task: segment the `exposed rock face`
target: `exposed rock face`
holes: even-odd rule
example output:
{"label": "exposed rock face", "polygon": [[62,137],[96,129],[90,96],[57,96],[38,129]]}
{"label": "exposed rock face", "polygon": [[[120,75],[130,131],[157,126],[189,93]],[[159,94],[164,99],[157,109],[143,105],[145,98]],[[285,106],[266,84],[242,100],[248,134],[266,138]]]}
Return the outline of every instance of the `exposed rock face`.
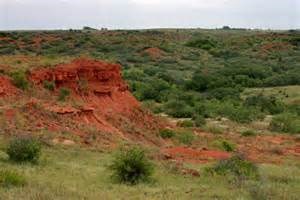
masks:
{"label": "exposed rock face", "polygon": [[[36,69],[30,72],[27,77],[33,88],[29,91],[21,91],[14,86],[9,78],[0,76],[0,98],[5,98],[5,108],[2,106],[3,113],[16,113],[16,115],[22,116],[22,127],[30,132],[35,132],[41,130],[47,130],[57,132],[61,132],[66,131],[75,134],[82,138],[84,143],[90,144],[90,138],[97,138],[92,140],[108,144],[114,144],[122,138],[123,139],[134,141],[141,141],[153,144],[158,144],[159,140],[155,135],[153,130],[157,130],[161,123],[152,114],[145,111],[141,108],[139,103],[130,92],[128,86],[121,76],[121,66],[117,64],[112,64],[100,61],[84,59],[77,59],[70,63],[66,64],[60,64],[52,67]],[[66,88],[70,91],[70,95],[65,102],[58,102],[58,96],[61,88]],[[16,117],[8,117],[14,115],[7,115],[6,119],[10,126],[9,130],[13,131],[19,125]],[[51,82],[54,86],[53,91],[46,91],[44,88],[45,81]],[[7,112],[12,109],[13,112]]]}
{"label": "exposed rock face", "polygon": [[[58,92],[60,88],[66,88],[70,89],[72,98],[81,102],[84,102],[84,105],[75,108],[70,105],[66,106],[62,106],[58,104],[49,103],[45,103],[44,106],[49,111],[54,112],[60,115],[68,115],[79,122],[96,126],[103,131],[117,133],[124,138],[124,133],[138,129],[146,128],[150,130],[157,127],[157,123],[151,114],[143,112],[140,107],[139,103],[132,95],[129,90],[128,86],[121,77],[121,66],[117,64],[111,64],[100,61],[82,59],[78,59],[68,64],[62,64],[58,65],[53,68],[48,68],[32,71],[29,77],[32,83],[38,87],[43,85],[45,80],[55,83],[55,88],[54,95]],[[129,128],[124,126],[124,121],[130,124],[134,130],[125,130]]]}
{"label": "exposed rock face", "polygon": [[[73,96],[75,97],[84,99],[86,103],[90,103],[86,106],[90,109],[84,108],[82,109],[86,111],[92,111],[97,108],[101,108],[101,111],[107,112],[111,110],[115,112],[124,112],[139,107],[139,103],[130,93],[128,89],[128,85],[122,80],[121,76],[120,65],[116,64],[111,64],[99,61],[82,59],[78,59],[69,64],[65,64],[57,65],[55,68],[43,69],[31,72],[30,78],[33,83],[37,85],[42,85],[45,80],[55,83],[56,89],[62,88],[62,87],[70,89]],[[67,109],[64,110],[68,113]],[[63,113],[62,109],[60,112]]]}

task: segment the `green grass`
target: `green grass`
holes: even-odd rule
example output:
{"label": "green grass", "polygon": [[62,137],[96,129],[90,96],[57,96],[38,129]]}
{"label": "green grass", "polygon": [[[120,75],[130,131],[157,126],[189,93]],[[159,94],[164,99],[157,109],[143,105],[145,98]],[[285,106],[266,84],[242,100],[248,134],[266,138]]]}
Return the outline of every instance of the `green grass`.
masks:
{"label": "green grass", "polygon": [[[196,165],[192,167],[200,170],[201,177],[186,177],[169,171],[159,162],[155,162],[155,172],[153,177],[154,181],[150,183],[140,184],[136,186],[130,186],[123,184],[117,184],[112,181],[107,167],[111,162],[113,158],[111,153],[102,153],[95,151],[84,149],[67,149],[56,147],[57,148],[45,149],[40,165],[32,165],[30,164],[18,165],[8,162],[4,153],[1,153],[0,165],[2,169],[12,169],[20,172],[27,178],[27,184],[22,187],[13,187],[8,189],[0,187],[0,195],[1,199],[11,200],[58,199],[56,200],[97,199],[125,199],[161,199],[247,199],[251,199],[249,191],[255,185],[261,184],[261,182],[250,182],[241,187],[234,187],[228,183],[225,177],[219,176],[211,176],[203,174],[204,168],[208,165]],[[270,165],[263,165],[259,167],[260,171],[264,176],[265,183],[259,188],[254,188],[258,191],[265,191],[266,194],[261,194],[275,199],[296,199],[300,194],[298,187],[300,183],[300,167],[294,163],[282,166]]]}
{"label": "green grass", "polygon": [[242,96],[247,97],[245,96],[257,95],[261,93],[267,96],[275,96],[280,99],[287,104],[300,104],[300,86],[298,85],[296,86],[289,86],[279,87],[259,88],[253,88],[247,89],[243,92]]}

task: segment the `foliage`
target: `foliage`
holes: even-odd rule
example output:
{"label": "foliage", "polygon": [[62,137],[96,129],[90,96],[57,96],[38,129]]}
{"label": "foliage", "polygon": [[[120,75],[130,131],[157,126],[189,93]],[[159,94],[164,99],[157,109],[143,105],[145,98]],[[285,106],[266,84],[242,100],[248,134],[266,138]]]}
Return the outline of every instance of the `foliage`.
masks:
{"label": "foliage", "polygon": [[270,125],[270,129],[273,131],[283,132],[290,133],[300,133],[300,119],[296,115],[288,113],[284,113],[273,117],[271,122]]}
{"label": "foliage", "polygon": [[209,38],[205,39],[199,38],[195,39],[194,39],[190,41],[186,44],[186,46],[191,47],[198,48],[206,50],[209,50],[216,47],[217,46],[217,42]]}
{"label": "foliage", "polygon": [[258,135],[257,134],[254,130],[246,130],[242,132],[241,131],[241,136],[246,137]]}
{"label": "foliage", "polygon": [[113,178],[115,178],[118,182],[122,183],[133,184],[139,184],[137,183],[148,181],[154,170],[153,165],[148,159],[146,156],[145,151],[138,147],[133,147],[133,148],[121,150],[115,157],[110,167],[113,173]]}
{"label": "foliage", "polygon": [[239,99],[240,97],[239,98],[240,90],[237,88],[233,88],[229,87],[227,88],[219,88],[213,89],[210,91],[209,92],[209,98],[214,98],[220,100],[229,99],[227,98],[232,99]]}
{"label": "foliage", "polygon": [[60,88],[59,93],[59,95],[58,100],[61,101],[65,101],[66,99],[70,94],[70,89],[66,88]]}
{"label": "foliage", "polygon": [[215,141],[214,141],[213,145],[220,149],[228,152],[232,152],[236,149],[236,145],[233,143],[229,141],[225,140],[217,140]]}
{"label": "foliage", "polygon": [[0,186],[4,187],[19,186],[24,186],[26,184],[26,180],[25,177],[15,171],[11,170],[7,170],[1,169],[0,172]]}
{"label": "foliage", "polygon": [[162,131],[161,129],[159,133],[160,137],[161,137],[165,139],[174,137],[176,134],[177,133],[170,129],[162,129]]}
{"label": "foliage", "polygon": [[197,126],[195,127],[203,127],[206,123],[206,121],[204,117],[200,115],[197,115],[193,117],[195,125]]}
{"label": "foliage", "polygon": [[6,152],[8,155],[10,160],[17,162],[29,162],[36,163],[39,159],[41,152],[41,146],[39,142],[35,139],[28,137],[19,137],[21,138],[16,138],[10,141],[10,142],[6,150]]}
{"label": "foliage", "polygon": [[184,121],[180,121],[176,124],[181,127],[187,127],[185,128],[192,127],[194,126],[194,122],[191,120],[182,120]]}
{"label": "foliage", "polygon": [[263,112],[267,112],[271,114],[276,114],[281,113],[285,110],[283,102],[279,101],[276,97],[272,96],[265,96],[261,94],[259,94],[259,95],[247,97],[244,104],[247,106],[253,106],[257,107]]}
{"label": "foliage", "polygon": [[44,88],[49,90],[50,91],[54,91],[55,87],[55,82],[53,81],[47,81],[46,79],[43,83]]}
{"label": "foliage", "polygon": [[191,145],[194,140],[195,140],[195,136],[192,132],[188,131],[184,131],[182,132],[181,132],[177,134],[177,138],[179,142],[184,144],[187,145]]}
{"label": "foliage", "polygon": [[164,108],[167,114],[173,117],[180,118],[188,118],[192,117],[193,113],[193,108],[185,104],[185,102],[181,101],[171,100],[165,104],[165,108]]}
{"label": "foliage", "polygon": [[259,174],[257,166],[251,162],[245,159],[246,158],[242,155],[237,154],[228,159],[222,160],[218,162],[212,167],[208,169],[209,172],[214,173],[220,175],[232,175],[239,179],[257,179],[259,178]]}
{"label": "foliage", "polygon": [[223,134],[224,133],[224,129],[216,125],[210,124],[205,127],[206,131],[207,131],[214,134]]}
{"label": "foliage", "polygon": [[21,70],[17,70],[17,71],[12,72],[10,75],[12,79],[14,85],[19,88],[23,90],[24,90],[28,89],[29,83],[27,80],[25,71]]}
{"label": "foliage", "polygon": [[[283,95],[286,104],[299,104],[294,99],[294,92],[288,94],[259,95],[261,94],[241,96],[244,88],[261,88],[278,86],[299,85],[300,76],[299,65],[300,60],[299,47],[299,32],[295,30],[287,31],[255,31],[225,27],[225,29],[209,30],[198,29],[190,30],[153,30],[149,31],[125,30],[109,31],[109,34],[102,34],[101,30],[84,30],[27,32],[0,32],[0,54],[13,56],[19,54],[26,56],[40,55],[42,65],[44,59],[51,63],[61,59],[77,57],[83,55],[98,59],[113,61],[122,65],[123,76],[129,84],[134,95],[141,101],[152,101],[151,110],[157,113],[164,113],[177,118],[193,118],[195,125],[203,123],[203,118],[218,118],[223,117],[239,123],[249,123],[256,120],[263,119],[265,115],[269,114],[273,115],[288,112],[299,114],[297,107],[286,105],[280,100]],[[2,65],[23,67],[23,63],[28,67],[35,66],[36,62],[22,62],[19,58],[11,57],[14,59],[4,59]],[[15,75],[15,84],[22,89],[29,88],[24,71]],[[144,50],[154,46],[164,51],[157,60],[143,54]],[[35,48],[35,37],[43,38],[40,42],[40,48]],[[13,70],[4,68],[0,69],[0,73],[9,74]],[[68,95],[61,93],[60,98],[63,102]],[[52,90],[53,84],[46,84],[46,88]],[[199,123],[197,124],[196,116],[202,116]],[[19,45],[13,41],[20,41],[23,45]]]}

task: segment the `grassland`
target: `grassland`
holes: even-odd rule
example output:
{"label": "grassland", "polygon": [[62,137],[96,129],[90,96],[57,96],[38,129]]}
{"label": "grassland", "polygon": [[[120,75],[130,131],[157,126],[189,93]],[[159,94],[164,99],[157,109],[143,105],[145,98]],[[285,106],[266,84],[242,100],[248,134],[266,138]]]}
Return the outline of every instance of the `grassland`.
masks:
{"label": "grassland", "polygon": [[27,164],[17,165],[8,161],[4,153],[0,153],[1,157],[0,164],[2,169],[12,169],[17,171],[25,176],[27,183],[24,187],[20,187],[4,188],[0,186],[0,200],[39,200],[56,199],[58,200],[93,199],[179,199],[261,199],[296,200],[300,194],[299,188],[300,182],[300,163],[288,159],[281,165],[264,164],[259,166],[259,170],[263,178],[259,181],[249,181],[239,184],[229,184],[227,177],[206,175],[204,168],[209,165],[188,165],[201,173],[200,177],[185,176],[177,173],[171,170],[170,166],[155,160],[156,169],[153,179],[150,183],[141,184],[136,186],[123,185],[113,182],[110,178],[110,172],[107,168],[112,159],[112,153],[105,153],[87,149],[55,147],[44,149],[42,158],[39,165],[35,165]]}
{"label": "grassland", "polygon": [[261,88],[250,88],[245,90],[242,95],[243,97],[254,95],[263,94],[267,96],[274,96],[278,98],[287,104],[299,105],[300,103],[300,86],[285,86],[281,87],[277,87]]}

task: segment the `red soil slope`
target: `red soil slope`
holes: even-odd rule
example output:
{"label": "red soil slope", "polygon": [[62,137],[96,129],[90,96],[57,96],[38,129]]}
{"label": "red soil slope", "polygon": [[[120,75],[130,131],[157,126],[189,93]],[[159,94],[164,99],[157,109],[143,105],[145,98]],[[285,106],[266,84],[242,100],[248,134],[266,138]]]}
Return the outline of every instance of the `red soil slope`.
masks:
{"label": "red soil slope", "polygon": [[10,80],[6,77],[1,77],[0,75],[0,97],[4,97],[11,96],[17,94],[18,90],[13,86]]}
{"label": "red soil slope", "polygon": [[[117,64],[112,64],[100,61],[84,59],[78,59],[68,64],[60,64],[51,68],[43,68],[29,72],[28,78],[32,83],[34,90],[43,91],[47,91],[43,87],[45,80],[55,84],[54,91],[49,91],[51,97],[56,97],[47,99],[36,96],[30,98],[26,92],[22,94],[22,101],[29,99],[25,106],[27,110],[28,117],[33,125],[36,121],[40,121],[37,126],[48,129],[63,129],[67,126],[60,122],[68,120],[68,124],[72,123],[71,132],[76,132],[82,136],[86,135],[85,130],[79,129],[79,125],[83,125],[89,128],[92,127],[105,134],[108,139],[112,135],[116,138],[130,139],[141,141],[146,141],[157,144],[157,141],[153,141],[153,136],[145,134],[151,132],[159,128],[160,124],[156,118],[148,112],[141,109],[139,102],[133,97],[128,88],[128,86],[121,77],[121,66]],[[10,96],[16,94],[17,90],[11,83],[9,79],[0,76],[0,97]],[[68,88],[71,94],[67,101],[63,103],[56,100],[61,88]],[[55,121],[45,118],[45,114],[38,114],[44,109],[48,113],[54,113],[64,120]],[[43,109],[36,110],[37,105]],[[74,102],[80,104],[75,106]],[[36,120],[32,119],[35,115]]]}

